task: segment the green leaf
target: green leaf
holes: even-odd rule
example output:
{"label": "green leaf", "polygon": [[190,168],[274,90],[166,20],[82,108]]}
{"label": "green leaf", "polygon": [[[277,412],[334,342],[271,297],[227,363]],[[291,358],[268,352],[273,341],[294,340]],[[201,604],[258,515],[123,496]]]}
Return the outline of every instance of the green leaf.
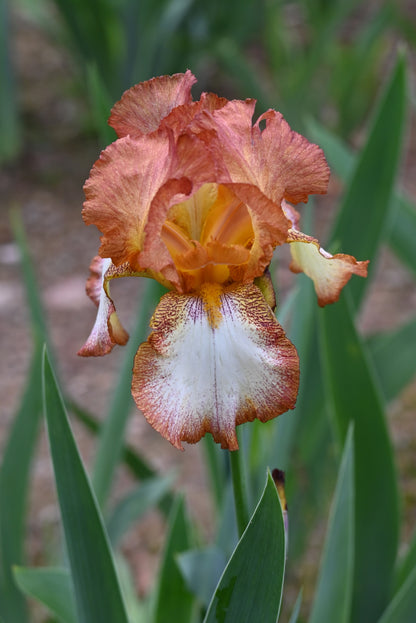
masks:
{"label": "green leaf", "polygon": [[416,568],[414,568],[404,583],[394,597],[383,614],[378,623],[414,623],[416,616]]}
{"label": "green leaf", "polygon": [[307,130],[309,138],[317,143],[323,150],[330,166],[339,177],[344,181],[348,180],[351,175],[354,171],[356,164],[356,157],[339,136],[329,130],[314,119],[310,118],[307,121]]}
{"label": "green leaf", "polygon": [[32,459],[37,439],[42,403],[41,382],[42,350],[39,345],[35,350],[29,372],[27,383],[18,412],[14,420],[11,432],[5,448],[0,474],[0,613],[6,621],[18,621],[24,623],[27,619],[25,601],[21,593],[16,587],[12,571],[12,566],[23,562],[24,527],[28,485]]}
{"label": "green leaf", "polygon": [[[406,65],[404,57],[400,56],[381,102],[366,143],[359,156],[354,173],[351,179],[340,211],[331,235],[331,249],[347,252],[362,260],[370,259],[370,273],[374,268],[378,247],[383,238],[390,215],[389,211],[400,157],[405,115],[406,93]],[[369,279],[354,279],[350,285],[354,302],[358,306],[369,283]]]}
{"label": "green leaf", "polygon": [[72,434],[61,395],[59,390],[45,349],[43,372],[44,378],[44,405],[49,439],[58,496],[75,594],[79,623],[100,623],[107,621],[128,622],[112,556],[100,513]]}
{"label": "green leaf", "polygon": [[146,480],[120,501],[112,512],[107,524],[107,529],[110,540],[113,546],[115,546],[131,525],[135,522],[151,508],[160,502],[160,500],[164,497],[171,487],[173,480],[173,474],[166,477],[157,477]]}
{"label": "green leaf", "polygon": [[289,622],[290,623],[298,623],[300,612],[302,601],[302,589],[301,589],[297,598],[290,617]]}
{"label": "green leaf", "polygon": [[350,619],[354,565],[354,460],[353,425],[350,425],[346,440],[335,492],[332,504],[323,554],[319,572],[319,576],[309,623],[320,623],[324,621],[337,621],[337,623],[348,623]]}
{"label": "green leaf", "polygon": [[37,284],[32,262],[29,251],[20,211],[14,208],[10,214],[10,221],[14,237],[19,248],[21,259],[22,274],[24,282],[26,297],[29,309],[33,335],[35,340],[41,343],[48,342],[48,334],[45,321],[45,315],[39,293],[40,289]]}
{"label": "green leaf", "polygon": [[14,71],[11,44],[12,31],[9,16],[9,3],[5,0],[0,0],[0,82],[1,86],[0,93],[0,134],[2,138],[0,145],[0,162],[5,162],[13,160],[19,153],[21,146],[21,131],[19,115],[19,109],[17,105],[16,88],[16,83]]}
{"label": "green leaf", "polygon": [[416,359],[415,355],[416,333],[416,319],[401,327],[391,332],[374,335],[367,339],[367,343],[374,367],[379,380],[379,385],[386,401],[393,400],[400,392],[412,379],[416,372]]}
{"label": "green leaf", "polygon": [[401,587],[416,566],[416,529],[413,534],[412,539],[404,555],[400,561],[399,561],[395,579],[395,584],[394,586],[395,592]]}
{"label": "green leaf", "polygon": [[[140,456],[136,452],[131,446],[124,444],[122,450],[122,459],[125,465],[134,477],[140,480],[154,477],[156,474],[155,470]],[[66,404],[69,410],[85,427],[88,431],[96,435],[100,433],[102,426],[102,422],[89,412],[75,403],[70,398],[66,398]]]}
{"label": "green leaf", "polygon": [[214,545],[202,549],[192,550],[182,553],[177,557],[178,565],[190,591],[195,595],[203,606],[207,608],[223,571],[227,561],[224,552],[218,547]]}
{"label": "green leaf", "polygon": [[95,63],[92,62],[87,65],[87,74],[86,78],[91,109],[91,114],[94,125],[100,140],[102,149],[117,138],[115,131],[107,123],[110,113],[112,105],[112,100],[109,94]]}
{"label": "green leaf", "polygon": [[398,195],[395,199],[396,203],[395,216],[391,226],[389,242],[391,247],[397,256],[415,276],[416,274],[416,247],[415,243],[416,237],[416,209],[414,204],[405,197]]}
{"label": "green leaf", "polygon": [[64,623],[77,623],[75,603],[71,578],[69,571],[63,568],[32,568],[16,567],[14,570],[16,581],[21,590],[29,596],[33,597],[42,603]]}
{"label": "green leaf", "polygon": [[328,393],[331,403],[335,426],[341,442],[345,441],[350,422],[354,421],[355,441],[355,558],[357,562],[355,572],[353,606],[351,620],[355,623],[368,623],[380,615],[385,606],[391,585],[398,540],[398,499],[396,474],[390,440],[382,405],[382,400],[363,346],[354,326],[351,310],[344,292],[337,304],[328,306],[321,311],[321,330],[323,365]]}
{"label": "green leaf", "polygon": [[261,498],[250,520],[248,525],[224,571],[210,604],[203,623],[251,623],[256,620],[265,623],[276,623],[280,609],[285,565],[285,531],[282,511],[276,488],[270,474],[268,474],[266,484]]}
{"label": "green leaf", "polygon": [[171,623],[173,614],[177,622],[186,623],[191,621],[194,605],[194,597],[188,589],[177,564],[176,557],[181,553],[191,548],[190,529],[183,498],[178,498],[172,510],[166,543],[157,583],[155,601],[153,623]]}

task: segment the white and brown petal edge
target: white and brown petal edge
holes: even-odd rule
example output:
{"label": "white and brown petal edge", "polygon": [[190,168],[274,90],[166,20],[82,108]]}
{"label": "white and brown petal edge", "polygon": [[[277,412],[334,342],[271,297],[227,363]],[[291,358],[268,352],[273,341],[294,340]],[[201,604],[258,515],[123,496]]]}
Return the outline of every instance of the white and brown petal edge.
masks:
{"label": "white and brown petal edge", "polygon": [[152,426],[180,450],[183,441],[196,444],[208,431],[223,448],[238,449],[236,426],[256,418],[265,422],[295,407],[299,377],[299,364],[297,352],[276,320],[259,289],[252,284],[216,288],[210,284],[197,295],[169,292],[162,297],[151,322],[153,332],[136,354],[133,371],[132,393],[136,403]]}
{"label": "white and brown petal edge", "polygon": [[367,277],[367,269],[369,261],[358,261],[352,256],[344,254],[332,255],[321,248],[317,240],[291,228],[289,232],[288,241],[290,245],[292,260],[290,267],[294,273],[303,272],[313,280],[318,300],[318,304],[322,307],[338,300],[342,289],[347,283],[353,274],[363,277]]}
{"label": "white and brown petal edge", "polygon": [[114,278],[130,275],[133,273],[124,265],[117,267],[113,265],[110,258],[102,258],[99,256],[95,256],[92,261],[90,267],[91,274],[87,281],[86,287],[86,291],[88,295],[98,308],[96,320],[92,330],[84,346],[78,351],[78,355],[83,356],[102,356],[110,352],[116,344],[124,345],[127,341],[129,336],[122,326],[119,320],[112,300],[109,293],[109,281]]}

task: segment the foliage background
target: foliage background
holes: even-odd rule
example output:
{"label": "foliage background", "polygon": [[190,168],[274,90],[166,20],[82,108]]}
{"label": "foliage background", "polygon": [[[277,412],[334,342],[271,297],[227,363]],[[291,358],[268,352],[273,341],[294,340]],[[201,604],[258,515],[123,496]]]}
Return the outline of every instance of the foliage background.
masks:
{"label": "foliage background", "polygon": [[[106,412],[123,355],[121,348],[105,359],[84,361],[75,355],[90,329],[95,313],[83,291],[90,259],[98,245],[98,233],[83,226],[80,216],[83,182],[108,135],[101,121],[108,107],[132,82],[190,67],[199,79],[198,89],[210,89],[229,97],[259,97],[259,112],[270,106],[284,111],[295,129],[306,132],[309,117],[319,120],[354,148],[362,146],[373,105],[394,64],[398,45],[406,43],[411,89],[415,66],[415,12],[411,2],[352,3],[348,15],[339,3],[313,2],[265,2],[253,12],[252,3],[227,3],[224,15],[215,2],[207,12],[204,2],[178,2],[142,3],[141,24],[151,24],[140,37],[132,33],[129,40],[126,25],[113,17],[121,6],[133,9],[140,3],[98,3],[108,29],[104,43],[81,11],[93,10],[94,3],[66,3],[88,30],[76,40],[70,21],[63,19],[65,3],[32,3],[28,0],[9,7],[2,0],[2,10],[8,9],[9,26],[3,21],[2,55],[8,50],[8,72],[2,72],[2,110],[3,164],[0,179],[1,201],[0,246],[2,337],[0,442],[3,448],[29,365],[32,342],[29,317],[15,242],[10,228],[9,213],[12,208],[20,210],[46,311],[46,320],[65,392],[74,400],[100,417]],[[186,490],[191,515],[196,517],[204,535],[212,535],[212,511],[200,447],[190,447],[181,455],[162,440],[136,413],[129,421],[127,439],[163,474],[178,469],[177,488]],[[412,276],[387,249],[383,249],[374,281],[358,321],[364,334],[395,327],[416,316],[416,293]],[[60,519],[55,499],[49,453],[43,432],[33,467],[27,530],[29,561],[36,565],[50,563],[57,557]],[[404,519],[404,541],[408,540],[416,522],[416,387],[411,382],[389,407],[389,418],[399,470]],[[139,592],[145,593],[152,583],[164,536],[164,521],[155,510],[130,532],[123,542]],[[322,545],[324,522],[317,522],[300,565],[290,571],[287,600],[293,604],[300,583],[305,584],[304,599],[308,604]],[[414,94],[412,90],[407,128],[407,151],[401,165],[400,184],[410,198],[416,196],[416,172]],[[340,179],[333,175],[329,195],[316,203],[316,230],[323,240],[336,210],[342,186]],[[141,283],[128,280],[114,284],[113,292],[122,320],[131,327]],[[281,304],[293,285],[287,256],[280,254],[276,283]],[[88,465],[93,461],[95,445],[83,427],[74,421],[76,437]],[[112,496],[119,500],[132,483],[124,469],[119,468]],[[42,620],[42,610],[32,615]],[[127,54],[129,41],[134,54]]]}

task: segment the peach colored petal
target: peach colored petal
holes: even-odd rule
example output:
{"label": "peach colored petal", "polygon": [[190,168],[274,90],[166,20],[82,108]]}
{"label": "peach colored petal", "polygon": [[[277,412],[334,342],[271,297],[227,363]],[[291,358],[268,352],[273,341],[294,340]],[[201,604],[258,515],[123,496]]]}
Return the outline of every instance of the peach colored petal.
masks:
{"label": "peach colored petal", "polygon": [[[255,104],[254,100],[239,101],[235,100],[209,114],[202,114],[194,120],[194,125],[200,129],[215,131],[217,138],[208,147],[211,151],[215,151],[217,162],[223,161],[231,182],[255,185],[271,200],[280,207],[283,198],[296,203],[302,201],[306,202],[309,194],[322,194],[326,192],[329,179],[329,169],[322,151],[317,145],[312,144],[305,138],[291,129],[280,113],[270,110],[263,114],[252,127],[252,120]],[[260,124],[263,120],[267,123],[265,129],[261,131]]]}
{"label": "peach colored petal", "polygon": [[354,257],[344,254],[331,255],[321,248],[317,240],[291,228],[289,232],[288,241],[290,245],[292,260],[290,267],[293,272],[303,272],[313,280],[318,299],[318,304],[322,307],[338,300],[341,291],[353,274],[363,277],[367,277],[367,268],[369,261],[357,261]]}
{"label": "peach colored petal", "polygon": [[182,449],[182,442],[195,443],[209,431],[223,448],[238,449],[235,426],[257,418],[265,422],[294,407],[298,390],[299,364],[296,349],[286,337],[258,288],[251,284],[216,289],[209,283],[198,295],[183,295],[171,292],[163,296],[152,319],[152,333],[147,342],[141,345],[136,356],[133,371],[132,393],[136,403],[152,426],[178,448]]}
{"label": "peach colored petal", "polygon": [[153,219],[157,211],[152,211],[152,203],[163,188],[161,199],[169,209],[170,201],[174,203],[185,198],[192,188],[191,182],[186,178],[168,180],[172,162],[171,146],[166,138],[154,135],[137,140],[126,137],[118,140],[101,153],[100,159],[96,162],[84,187],[86,198],[83,211],[83,217],[86,224],[95,224],[102,233],[100,255],[104,257],[111,257],[114,264],[118,265],[128,262],[135,271],[141,271],[146,267],[154,273],[163,273],[165,280],[177,285],[179,279],[172,260],[163,244],[158,248],[157,265],[153,267],[151,259],[148,265],[142,265],[140,255],[143,246],[144,232],[150,213]]}
{"label": "peach colored petal", "polygon": [[187,127],[193,120],[198,115],[203,111],[211,112],[221,108],[227,104],[228,100],[211,93],[202,93],[200,100],[193,102],[177,106],[162,120],[161,125],[162,128],[169,128],[174,131],[175,136],[178,137]]}
{"label": "peach colored petal", "polygon": [[78,355],[83,356],[101,356],[109,353],[116,344],[124,345],[128,340],[128,334],[122,326],[118,318],[113,301],[110,296],[109,287],[109,280],[113,278],[124,276],[132,273],[124,268],[120,270],[115,268],[112,264],[110,258],[102,258],[98,256],[93,258],[90,268],[91,274],[87,281],[86,290],[88,295],[98,308],[96,320],[90,335],[83,347],[78,351]]}
{"label": "peach colored petal", "polygon": [[114,128],[120,138],[129,135],[137,138],[145,134],[151,133],[158,129],[161,122],[175,107],[192,102],[191,88],[197,80],[188,69],[185,74],[177,74],[158,77],[136,85],[125,92],[120,101],[113,106],[109,120],[109,125]]}
{"label": "peach colored petal", "polygon": [[292,203],[307,202],[309,194],[326,194],[328,186],[330,171],[324,155],[322,149],[315,144],[310,143],[305,137],[292,130],[281,114],[271,109],[260,116],[255,126],[259,129],[261,121],[266,120],[266,128],[262,131],[259,145],[260,167],[263,160],[263,173],[261,185],[266,195],[278,201],[277,187],[283,186],[283,197]]}

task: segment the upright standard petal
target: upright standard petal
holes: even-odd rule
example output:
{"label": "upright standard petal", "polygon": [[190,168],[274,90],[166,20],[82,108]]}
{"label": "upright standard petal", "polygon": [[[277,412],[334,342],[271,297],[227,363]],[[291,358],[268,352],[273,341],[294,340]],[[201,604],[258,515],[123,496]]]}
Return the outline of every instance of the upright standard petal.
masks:
{"label": "upright standard petal", "polygon": [[[295,203],[307,201],[310,194],[326,194],[330,172],[322,150],[316,145],[311,143],[304,137],[291,129],[281,113],[271,110],[260,116],[256,123],[252,125],[255,104],[254,100],[239,101],[235,100],[209,114],[203,113],[195,119],[194,125],[201,129],[210,129],[216,133],[217,140],[212,140],[209,149],[216,152],[216,159],[223,162],[231,183],[250,183],[257,187],[270,199],[279,206],[284,198]],[[262,130],[260,124],[265,121],[266,127]]]}
{"label": "upright standard petal", "polygon": [[113,106],[109,120],[109,125],[113,127],[119,137],[130,135],[131,137],[138,138],[144,134],[148,134],[157,130],[162,121],[175,107],[192,102],[191,87],[197,80],[188,69],[184,74],[165,75],[137,84],[125,92],[120,101]]}
{"label": "upright standard petal", "polygon": [[149,423],[176,447],[182,449],[182,442],[195,443],[209,431],[223,448],[238,449],[235,426],[257,418],[264,422],[277,416],[295,406],[299,380],[299,364],[296,349],[286,337],[258,288],[253,284],[235,285],[224,288],[216,284],[205,284],[198,294],[181,294],[171,292],[163,296],[154,314],[151,325],[153,330],[147,342],[141,345],[136,356],[133,371],[132,393],[137,405],[143,412]]}
{"label": "upright standard petal", "polygon": [[86,198],[83,210],[83,217],[86,224],[95,224],[102,233],[100,252],[101,257],[110,257],[116,266],[127,262],[134,271],[141,272],[145,268],[166,286],[179,285],[177,272],[167,250],[162,248],[155,264],[142,266],[140,259],[143,244],[145,227],[148,223],[153,201],[162,188],[165,203],[183,200],[193,187],[187,178],[169,179],[172,161],[171,147],[169,141],[164,137],[154,135],[137,140],[126,137],[118,140],[101,153],[100,159],[96,162],[84,187]]}

